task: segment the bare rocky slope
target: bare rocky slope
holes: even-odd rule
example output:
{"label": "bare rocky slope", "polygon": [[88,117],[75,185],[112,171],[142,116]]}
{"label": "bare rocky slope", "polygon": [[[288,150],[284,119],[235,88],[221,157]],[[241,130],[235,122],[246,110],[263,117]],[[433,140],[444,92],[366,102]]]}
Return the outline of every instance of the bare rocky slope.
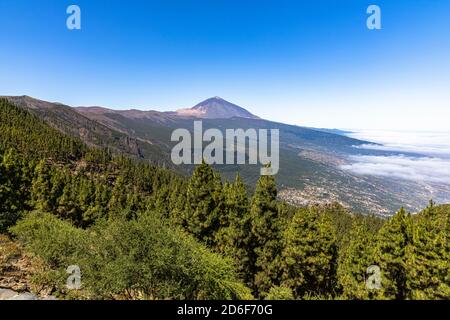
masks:
{"label": "bare rocky slope", "polygon": [[32,278],[39,266],[38,260],[26,255],[18,243],[12,241],[5,235],[0,235],[0,300],[55,300],[56,298],[50,295],[50,291],[45,288],[39,288],[33,284]]}

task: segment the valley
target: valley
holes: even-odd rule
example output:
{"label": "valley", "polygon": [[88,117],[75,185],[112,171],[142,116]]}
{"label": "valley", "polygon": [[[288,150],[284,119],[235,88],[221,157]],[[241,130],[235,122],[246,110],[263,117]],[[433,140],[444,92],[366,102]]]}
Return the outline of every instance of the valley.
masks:
{"label": "valley", "polygon": [[[367,175],[359,175],[340,169],[340,166],[351,163],[350,156],[359,155],[387,156],[397,154],[393,151],[373,150],[357,148],[370,142],[347,137],[340,130],[317,129],[284,124],[262,119],[237,106],[219,97],[210,98],[192,108],[174,112],[168,112],[133,110],[116,110],[100,107],[78,107],[74,108],[58,103],[51,103],[24,96],[7,98],[14,104],[26,108],[52,126],[65,133],[80,138],[89,145],[109,148],[113,152],[125,154],[160,166],[174,169],[183,174],[189,174],[193,171],[194,165],[174,165],[170,159],[170,152],[176,143],[171,141],[171,134],[175,129],[184,128],[192,132],[194,120],[202,119],[204,129],[217,128],[224,133],[226,129],[278,129],[280,133],[280,161],[277,182],[280,191],[279,198],[294,205],[323,204],[337,201],[353,211],[384,216],[390,216],[402,206],[413,213],[426,205],[431,198],[439,203],[449,201],[450,187],[439,183],[429,184],[390,177],[382,177]],[[221,172],[223,179],[232,180],[238,172],[248,186],[255,185],[260,173],[260,165],[236,165],[215,165],[215,169]]]}

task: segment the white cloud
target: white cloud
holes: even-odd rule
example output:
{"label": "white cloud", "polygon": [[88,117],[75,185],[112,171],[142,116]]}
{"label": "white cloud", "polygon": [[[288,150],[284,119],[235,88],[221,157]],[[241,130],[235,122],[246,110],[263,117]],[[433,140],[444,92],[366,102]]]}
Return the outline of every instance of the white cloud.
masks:
{"label": "white cloud", "polygon": [[450,132],[407,132],[385,131],[372,131],[362,130],[364,131],[352,132],[348,136],[362,140],[378,143],[378,145],[374,144],[366,144],[358,146],[356,148],[388,151],[418,153],[433,157],[450,158]]}
{"label": "white cloud", "polygon": [[450,160],[430,157],[423,157],[417,158],[400,155],[398,156],[351,156],[350,159],[355,163],[340,166],[341,169],[350,171],[356,174],[365,175],[370,175],[390,177],[395,177],[408,180],[424,182],[435,182],[439,183],[450,184]]}

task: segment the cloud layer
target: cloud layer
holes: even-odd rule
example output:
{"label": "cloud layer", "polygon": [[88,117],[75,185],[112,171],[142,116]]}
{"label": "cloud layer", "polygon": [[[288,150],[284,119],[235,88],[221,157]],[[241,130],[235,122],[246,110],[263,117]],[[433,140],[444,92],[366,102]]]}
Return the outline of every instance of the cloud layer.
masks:
{"label": "cloud layer", "polygon": [[353,156],[349,159],[355,162],[348,165],[343,165],[339,168],[361,175],[370,175],[390,177],[394,177],[408,180],[424,182],[435,182],[439,183],[450,184],[450,160],[426,157],[417,158],[404,156]]}
{"label": "cloud layer", "polygon": [[[399,155],[391,156],[368,156],[362,155],[350,157],[351,164],[341,166],[341,169],[362,175],[368,175],[392,177],[421,182],[432,182],[450,185],[450,132],[404,132],[382,131],[361,131],[349,134],[348,136],[380,144],[367,144],[356,146],[356,148],[399,152]],[[400,153],[417,153],[421,155],[417,157],[403,155]]]}
{"label": "cloud layer", "polygon": [[365,144],[357,147],[357,148],[398,152],[419,153],[427,156],[445,158],[450,158],[450,132],[406,132],[384,131],[359,131],[348,134],[348,136],[359,139],[377,143],[382,145],[370,144]]}

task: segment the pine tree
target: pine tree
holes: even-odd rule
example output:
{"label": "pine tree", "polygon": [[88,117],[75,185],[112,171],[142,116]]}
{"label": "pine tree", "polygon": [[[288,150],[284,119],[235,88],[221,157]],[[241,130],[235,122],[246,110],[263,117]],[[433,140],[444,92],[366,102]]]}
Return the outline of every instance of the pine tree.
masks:
{"label": "pine tree", "polygon": [[215,175],[211,166],[203,162],[202,164],[196,167],[187,187],[185,207],[183,221],[188,232],[192,234],[201,241],[213,247],[215,240],[215,235],[219,228],[219,218],[222,213],[223,207],[223,203],[221,203],[222,194],[220,177]]}
{"label": "pine tree", "polygon": [[280,223],[276,198],[277,198],[277,191],[274,176],[261,176],[257,183],[255,191],[252,200],[250,212],[251,228],[251,236],[249,248],[250,255],[249,260],[251,268],[251,274],[255,276],[251,284],[256,295],[263,296],[269,292],[270,288],[279,284],[281,251],[281,245]]}
{"label": "pine tree", "polygon": [[450,238],[450,210],[437,208],[432,202],[422,213],[418,214],[414,229],[412,243],[408,248],[407,253],[407,262],[409,298],[414,299],[450,299]]}
{"label": "pine tree", "polygon": [[29,196],[27,187],[30,179],[27,178],[27,169],[25,164],[13,149],[9,149],[0,160],[0,232],[6,231],[8,227],[14,224],[20,217],[23,211],[27,209],[26,203]]}
{"label": "pine tree", "polygon": [[86,227],[91,225],[97,220],[107,215],[108,205],[110,198],[110,189],[103,182],[96,181],[94,184],[95,191],[94,192],[94,201],[86,210],[83,214],[83,226]]}
{"label": "pine tree", "polygon": [[319,212],[315,209],[299,209],[293,218],[284,235],[283,266],[284,264],[283,284],[292,289],[296,298],[303,298],[306,294],[319,295],[330,294],[336,282],[337,250],[335,230],[329,217],[325,214]]}
{"label": "pine tree", "polygon": [[81,225],[83,213],[80,208],[80,204],[77,199],[81,192],[79,185],[79,181],[77,177],[68,176],[63,189],[62,194],[57,200],[57,213],[62,219],[69,220],[77,226]]}
{"label": "pine tree", "polygon": [[33,183],[32,181],[31,194],[32,204],[34,208],[44,212],[54,212],[55,204],[55,200],[53,196],[51,183],[52,175],[51,169],[45,160],[41,160],[38,164],[35,169]]}
{"label": "pine tree", "polygon": [[186,204],[186,185],[180,182],[177,182],[171,192],[169,200],[169,205],[170,209],[169,216],[170,220],[176,225],[185,227],[183,218]]}
{"label": "pine tree", "polygon": [[375,292],[367,288],[366,284],[367,278],[367,268],[374,264],[374,234],[370,233],[368,226],[360,219],[356,220],[353,223],[347,240],[348,242],[347,246],[341,249],[337,273],[339,284],[342,289],[343,297],[347,299],[369,299],[375,297]]}
{"label": "pine tree", "polygon": [[232,211],[233,202],[232,204],[233,197],[232,194],[233,193],[232,188],[233,185],[230,182],[226,181],[223,186],[224,204],[224,213],[219,218],[219,228],[215,236],[216,251],[225,255],[230,255],[230,247],[232,243],[232,235],[233,231],[230,227],[233,212]]}
{"label": "pine tree", "polygon": [[156,193],[155,198],[156,196],[155,205],[154,203],[155,209],[155,210],[165,217],[168,218],[170,214],[170,203],[169,199],[170,195],[170,191],[169,186],[162,186],[154,193]]}
{"label": "pine tree", "polygon": [[225,199],[225,214],[220,217],[221,223],[221,228],[217,234],[217,250],[222,253],[233,258],[237,267],[238,272],[243,278],[246,283],[251,283],[250,274],[251,276],[250,255],[249,248],[251,237],[251,224],[249,212],[249,201],[245,186],[239,175],[237,175],[234,183],[226,183],[223,187]]}
{"label": "pine tree", "polygon": [[114,217],[122,216],[127,205],[127,187],[124,176],[121,175],[116,178],[111,194],[110,200],[108,204],[108,210],[110,214]]}
{"label": "pine tree", "polygon": [[406,258],[406,249],[411,241],[411,217],[403,208],[395,215],[379,230],[375,252],[376,260],[376,264],[381,268],[381,283],[380,298],[393,299],[404,299],[407,297],[406,276],[406,268],[405,264]]}

